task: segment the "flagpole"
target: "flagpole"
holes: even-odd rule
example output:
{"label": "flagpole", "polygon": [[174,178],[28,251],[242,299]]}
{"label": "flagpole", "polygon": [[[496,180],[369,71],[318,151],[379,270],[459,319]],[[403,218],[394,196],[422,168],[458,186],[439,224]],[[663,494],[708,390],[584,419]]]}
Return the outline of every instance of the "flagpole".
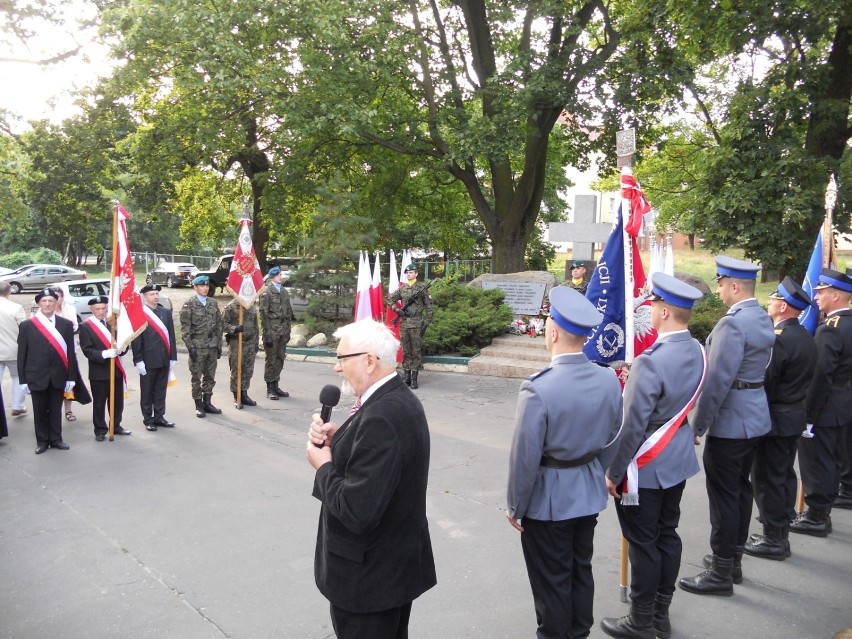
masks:
{"label": "flagpole", "polygon": [[[115,292],[113,289],[115,285],[115,275],[117,267],[118,221],[118,203],[116,202],[113,209],[112,224],[112,258],[110,292],[111,298],[115,299]],[[109,369],[109,420],[108,435],[109,441],[114,441],[114,437],[115,391],[114,387],[115,375],[115,358],[110,358]],[[112,310],[112,314],[110,318],[110,341],[112,348],[116,348],[116,314],[114,304],[109,304]]]}
{"label": "flagpole", "polygon": [[[240,331],[237,335],[237,371],[236,390],[235,407],[238,409],[242,409],[241,377],[242,369],[242,349],[243,331]],[[239,308],[238,313],[238,324],[242,326],[244,321],[243,316],[244,310],[242,304],[238,304]]]}

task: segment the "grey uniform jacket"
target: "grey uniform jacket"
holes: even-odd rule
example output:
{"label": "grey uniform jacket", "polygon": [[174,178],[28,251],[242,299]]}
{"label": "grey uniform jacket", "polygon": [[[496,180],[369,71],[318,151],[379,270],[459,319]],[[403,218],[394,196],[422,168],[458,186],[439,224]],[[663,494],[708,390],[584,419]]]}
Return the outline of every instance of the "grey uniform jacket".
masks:
{"label": "grey uniform jacket", "polygon": [[[635,359],[624,392],[624,420],[616,454],[606,475],[618,485],[624,480],[628,464],[639,448],[656,430],[682,410],[689,402],[699,385],[703,369],[703,357],[699,343],[685,330],[663,336]],[[685,420],[662,451],[655,459],[639,470],[639,488],[667,489],[700,472],[692,432]]]}
{"label": "grey uniform jacket", "polygon": [[[749,439],[764,435],[770,431],[771,423],[767,398],[762,385],[775,337],[773,323],[756,299],[752,298],[735,304],[717,323],[707,340],[707,351],[709,363],[707,378],[702,393],[690,418],[694,433],[699,436],[709,431],[710,436],[733,439]],[[760,383],[760,388],[737,390],[732,388],[735,382]]]}
{"label": "grey uniform jacket", "polygon": [[[507,497],[508,513],[514,519],[528,518],[545,521],[558,521],[596,514],[606,508],[608,497],[605,484],[604,471],[615,450],[615,444],[603,449],[617,434],[622,418],[622,394],[616,375],[610,370],[591,363],[583,353],[556,356],[550,366],[521,384],[517,406],[514,437],[511,450]],[[550,468],[540,466],[542,455],[565,461],[576,460],[593,451],[600,453],[586,465],[569,468]]]}

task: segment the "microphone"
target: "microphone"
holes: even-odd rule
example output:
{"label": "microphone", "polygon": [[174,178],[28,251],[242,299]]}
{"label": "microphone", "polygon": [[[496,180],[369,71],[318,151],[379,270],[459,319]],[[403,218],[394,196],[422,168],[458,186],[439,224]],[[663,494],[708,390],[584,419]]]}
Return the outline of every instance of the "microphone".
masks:
{"label": "microphone", "polygon": [[[341,394],[341,390],[339,387],[332,385],[325,385],[321,390],[319,396],[319,400],[322,406],[320,416],[324,424],[330,421],[332,410],[339,402]],[[314,444],[320,448],[323,446]]]}

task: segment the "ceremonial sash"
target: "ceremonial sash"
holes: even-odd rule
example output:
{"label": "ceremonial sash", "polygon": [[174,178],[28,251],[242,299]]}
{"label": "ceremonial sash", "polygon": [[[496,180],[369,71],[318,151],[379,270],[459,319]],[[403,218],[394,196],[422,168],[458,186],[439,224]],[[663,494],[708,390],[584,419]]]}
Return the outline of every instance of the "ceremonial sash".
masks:
{"label": "ceremonial sash", "polygon": [[708,364],[704,348],[700,346],[702,354],[703,369],[701,378],[693,395],[686,405],[674,416],[653,433],[640,447],[628,465],[621,502],[622,506],[639,505],[639,469],[649,464],[664,450],[675,434],[699,396],[706,375]]}
{"label": "ceremonial sash", "polygon": [[[93,317],[89,317],[86,321],[90,328],[100,340],[103,345],[105,350],[113,348],[111,340],[111,336],[106,327],[100,321]],[[116,366],[120,371],[125,385],[126,387],[127,377],[126,372],[120,357],[115,358]]]}
{"label": "ceremonial sash", "polygon": [[43,315],[40,312],[33,315],[34,325],[56,351],[63,363],[67,371],[69,364],[67,352],[67,344],[62,336],[51,322]]}
{"label": "ceremonial sash", "polygon": [[171,349],[168,331],[164,324],[157,314],[147,305],[143,305],[143,309],[151,327],[160,337],[164,344],[169,357],[171,356]]}

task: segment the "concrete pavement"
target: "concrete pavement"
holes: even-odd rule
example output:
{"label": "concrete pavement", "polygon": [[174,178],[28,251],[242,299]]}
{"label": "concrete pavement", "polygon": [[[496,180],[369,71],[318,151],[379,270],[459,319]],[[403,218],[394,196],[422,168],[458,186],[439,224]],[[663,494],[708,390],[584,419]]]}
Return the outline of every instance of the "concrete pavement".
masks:
{"label": "concrete pavement", "polygon": [[[138,376],[132,368],[124,424],[134,435],[100,443],[94,441],[89,407],[76,407],[78,421],[63,426],[70,449],[36,456],[31,414],[10,420],[10,437],[0,441],[0,638],[270,638],[319,639],[333,636],[326,603],[313,582],[313,559],[319,503],[310,496],[313,472],[304,459],[307,424],[322,385],[336,382],[330,364],[286,361],[282,383],[292,397],[275,402],[264,399],[262,373],[258,371],[251,389],[260,406],[236,411],[227,388],[227,359],[221,359],[214,401],[225,413],[198,420],[193,414],[185,356],[177,365],[179,384],[169,391],[166,416],[178,426],[149,434],[141,425],[138,403]],[[438,585],[415,602],[411,622],[412,639],[534,637],[535,619],[518,534],[507,524],[503,510],[508,456],[519,380],[426,371],[418,392],[430,421],[432,449],[428,512],[438,571]],[[852,511],[834,511],[834,533],[825,540],[791,535],[793,556],[784,563],[744,558],[745,581],[732,598],[702,597],[677,591],[671,611],[675,637],[702,639],[769,637],[780,639],[825,638],[852,624]],[[618,601],[619,530],[612,506],[600,516],[595,549],[595,619],[625,614],[626,606]],[[703,474],[687,482],[681,530],[684,541],[682,576],[695,574],[708,547],[709,528]],[[340,405],[334,415],[344,415],[349,406]],[[596,626],[591,637],[604,636]],[[8,377],[2,390],[8,399]]]}

